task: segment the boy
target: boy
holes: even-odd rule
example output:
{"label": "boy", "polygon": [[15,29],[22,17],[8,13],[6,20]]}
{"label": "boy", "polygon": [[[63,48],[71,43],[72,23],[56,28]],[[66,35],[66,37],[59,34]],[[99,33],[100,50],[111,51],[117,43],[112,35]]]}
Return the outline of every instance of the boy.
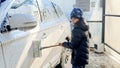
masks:
{"label": "boy", "polygon": [[58,44],[64,47],[72,49],[72,57],[71,61],[72,65],[72,68],[85,68],[85,65],[88,64],[89,54],[89,48],[88,41],[89,43],[88,38],[88,29],[89,29],[87,25],[86,25],[84,20],[82,16],[83,16],[83,14],[82,10],[78,8],[74,8],[72,12],[71,13],[71,18],[72,22],[74,25],[74,29],[72,31],[72,35],[71,42],[66,42],[60,43]]}

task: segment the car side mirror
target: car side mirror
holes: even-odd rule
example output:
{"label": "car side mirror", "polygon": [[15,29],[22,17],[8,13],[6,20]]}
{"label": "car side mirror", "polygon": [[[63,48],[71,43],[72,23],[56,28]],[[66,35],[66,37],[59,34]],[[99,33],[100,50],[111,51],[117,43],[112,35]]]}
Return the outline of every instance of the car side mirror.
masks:
{"label": "car side mirror", "polygon": [[13,14],[15,15],[8,16],[8,18],[10,25],[12,28],[16,28],[17,26],[18,30],[20,28],[31,28],[37,26],[37,22],[34,16],[29,14]]}

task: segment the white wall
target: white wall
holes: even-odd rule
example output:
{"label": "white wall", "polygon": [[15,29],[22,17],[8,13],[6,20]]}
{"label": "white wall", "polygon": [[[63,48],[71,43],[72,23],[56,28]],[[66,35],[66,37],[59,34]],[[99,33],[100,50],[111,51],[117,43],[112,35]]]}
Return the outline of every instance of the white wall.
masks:
{"label": "white wall", "polygon": [[[105,43],[106,43],[119,52],[120,52],[120,29],[119,31],[120,27],[120,17],[106,16],[105,27]],[[113,0],[115,1],[111,0],[106,0],[106,14],[116,15],[120,15],[120,3],[119,5],[120,1],[120,0]],[[112,51],[108,48],[106,50],[115,57],[119,59],[120,62],[120,55],[119,55]]]}

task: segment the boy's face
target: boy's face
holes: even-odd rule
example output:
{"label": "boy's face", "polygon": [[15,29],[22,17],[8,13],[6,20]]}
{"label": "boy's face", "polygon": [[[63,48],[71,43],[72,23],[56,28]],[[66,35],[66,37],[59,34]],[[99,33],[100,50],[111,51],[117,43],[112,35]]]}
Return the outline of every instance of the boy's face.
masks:
{"label": "boy's face", "polygon": [[71,17],[73,18],[71,20],[73,24],[75,24],[80,20],[77,18]]}

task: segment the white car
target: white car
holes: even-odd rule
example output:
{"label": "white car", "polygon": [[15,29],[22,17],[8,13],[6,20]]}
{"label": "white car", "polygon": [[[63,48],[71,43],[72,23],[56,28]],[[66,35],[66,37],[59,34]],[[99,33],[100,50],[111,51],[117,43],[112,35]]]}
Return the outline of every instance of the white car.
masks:
{"label": "white car", "polygon": [[41,50],[42,47],[47,47],[52,45],[56,45],[60,42],[66,41],[65,40],[65,39],[68,35],[70,38],[71,32],[70,27],[70,23],[61,10],[59,6],[50,1],[44,0],[40,1],[42,0],[8,0],[9,1],[8,4],[6,0],[5,4],[6,2],[10,7],[11,2],[14,1],[14,3],[12,3],[12,6],[6,14],[6,16],[3,21],[4,22],[0,23],[1,27],[0,28],[1,31],[0,36],[0,68],[54,68],[61,63],[62,67],[64,68],[68,68],[67,65],[68,67],[70,56],[70,51],[69,49],[58,46],[48,48]]}

